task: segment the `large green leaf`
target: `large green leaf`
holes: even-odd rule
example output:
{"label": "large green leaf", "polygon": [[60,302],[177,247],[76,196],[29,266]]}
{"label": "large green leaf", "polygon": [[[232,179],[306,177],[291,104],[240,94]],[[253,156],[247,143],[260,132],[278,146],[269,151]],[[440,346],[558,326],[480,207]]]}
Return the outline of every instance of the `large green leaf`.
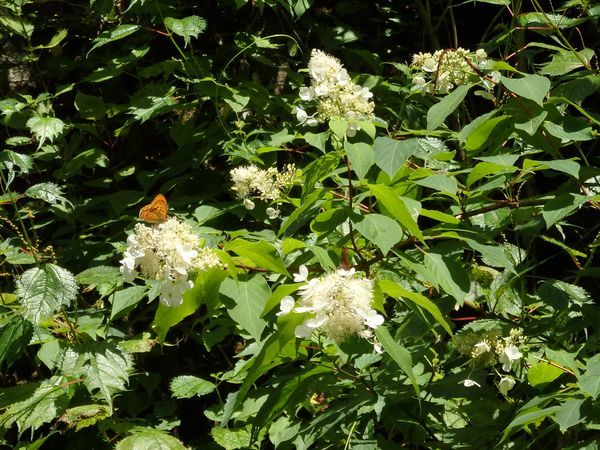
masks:
{"label": "large green leaf", "polygon": [[107,30],[103,32],[93,41],[93,45],[89,51],[87,52],[86,57],[94,50],[110,43],[124,38],[138,31],[141,27],[140,25],[130,24],[122,24],[113,29]]}
{"label": "large green leaf", "polygon": [[374,151],[372,146],[365,143],[360,142],[353,144],[349,142],[345,142],[344,147],[352,169],[357,175],[359,179],[365,178],[368,171],[373,164],[375,159]]}
{"label": "large green leaf", "polygon": [[38,148],[42,148],[41,147],[47,139],[51,142],[62,133],[64,126],[63,120],[53,117],[44,117],[35,115],[27,121],[26,125],[36,137],[38,141]]}
{"label": "large green leaf", "polygon": [[53,264],[44,264],[39,267],[32,268],[24,272],[16,284],[16,293],[25,309],[24,314],[25,318],[36,324],[49,317],[64,306],[68,307],[75,298],[78,290],[75,278],[69,271]]}
{"label": "large green leaf", "polygon": [[549,228],[556,223],[579,209],[579,207],[588,201],[588,197],[577,194],[561,194],[545,203],[543,208],[542,215],[548,229]]}
{"label": "large green leaf", "polygon": [[431,280],[441,287],[445,292],[455,298],[460,306],[463,304],[465,299],[469,292],[470,287],[470,283],[468,274],[461,264],[454,260],[436,253],[425,253],[425,266],[435,278]]}
{"label": "large green leaf", "polygon": [[501,79],[502,84],[510,91],[522,97],[533,101],[539,104],[540,106],[543,105],[543,101],[550,89],[551,85],[551,81],[547,78],[539,75],[532,74],[528,74],[518,78],[509,78],[502,76]]}
{"label": "large green leaf", "polygon": [[442,124],[448,116],[454,112],[462,102],[473,85],[471,84],[459,86],[446,96],[438,103],[432,106],[427,113],[427,131],[432,132]]}
{"label": "large green leaf", "polygon": [[366,238],[378,247],[385,256],[392,247],[402,239],[403,235],[402,229],[396,221],[386,216],[379,214],[369,214],[365,216],[354,217],[352,220],[354,227]]}
{"label": "large green leaf", "polygon": [[408,210],[405,204],[392,188],[382,185],[373,185],[369,184],[369,189],[371,192],[377,199],[392,215],[401,225],[405,229],[411,234],[419,239],[423,243],[425,243],[422,233],[417,223]]}
{"label": "large green leaf", "polygon": [[600,395],[600,355],[596,354],[595,356],[591,357],[588,361],[586,365],[586,372],[582,374],[579,378],[579,385],[581,389],[595,399]]}
{"label": "large green leaf", "polygon": [[393,178],[409,157],[416,151],[418,144],[417,139],[397,140],[386,137],[377,137],[374,143],[374,160],[375,164]]}
{"label": "large green leaf", "polygon": [[121,317],[133,310],[136,306],[145,296],[147,292],[147,288],[144,286],[133,286],[116,292],[112,298],[112,305],[110,319],[111,320]]}
{"label": "large green leaf", "polygon": [[261,318],[262,313],[268,300],[271,295],[271,291],[264,278],[259,275],[254,275],[246,281],[240,279],[236,280],[229,278],[225,279],[220,288],[221,298],[226,307],[230,316],[239,326],[243,330],[250,334],[256,341],[260,341],[262,333],[266,325],[266,321]]}
{"label": "large green leaf", "polygon": [[186,291],[183,296],[183,301],[179,306],[171,307],[160,303],[157,309],[154,320],[154,324],[158,341],[163,343],[169,329],[180,322],[185,318],[194,313],[202,304],[206,305],[209,313],[215,308],[219,301],[219,287],[226,276],[226,272],[219,268],[213,268],[200,272],[194,282],[194,287]]}
{"label": "large green leaf", "polygon": [[182,398],[191,398],[195,396],[203,396],[213,392],[216,387],[212,382],[195,376],[187,375],[179,376],[172,379],[169,386],[172,393],[173,397],[181,399]]}
{"label": "large green leaf", "polygon": [[265,269],[289,276],[289,274],[281,258],[276,249],[272,245],[265,241],[253,242],[239,238],[233,240],[226,244],[225,250],[230,251],[242,257],[247,258],[254,263],[257,267]]}
{"label": "large green leaf", "polygon": [[393,338],[385,326],[380,326],[375,329],[375,333],[384,350],[385,350],[407,376],[410,380],[417,395],[420,395],[420,389],[415,375],[413,371],[413,367],[412,358],[410,352]]}
{"label": "large green leaf", "polygon": [[12,318],[8,323],[4,325],[0,331],[0,368],[7,369],[20,357],[29,343],[33,334],[33,328],[30,322],[26,320],[22,317],[17,315]]}
{"label": "large green leaf", "polygon": [[177,439],[164,431],[148,428],[135,427],[131,435],[118,442],[115,447],[115,450],[140,450],[144,449],[153,450],[187,450],[187,448]]}

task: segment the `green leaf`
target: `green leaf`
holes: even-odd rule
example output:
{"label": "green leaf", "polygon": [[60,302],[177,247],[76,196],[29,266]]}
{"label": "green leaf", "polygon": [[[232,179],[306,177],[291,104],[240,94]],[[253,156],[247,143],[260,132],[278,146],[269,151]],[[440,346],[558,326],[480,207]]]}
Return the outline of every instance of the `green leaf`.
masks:
{"label": "green leaf", "polygon": [[481,179],[486,177],[490,175],[496,176],[501,174],[505,174],[512,173],[518,170],[515,166],[505,166],[492,163],[488,162],[480,162],[472,169],[467,178],[466,184],[467,188],[471,188],[473,184]]}
{"label": "green leaf", "polygon": [[516,418],[512,420],[506,428],[503,435],[502,440],[498,443],[502,443],[510,434],[517,430],[514,429],[520,429],[527,425],[539,422],[545,418],[551,416],[562,408],[559,406],[553,406],[551,407],[532,411],[519,414]]}
{"label": "green leaf", "polygon": [[582,390],[588,394],[595,400],[600,394],[600,354],[596,354],[587,361],[585,373],[579,377],[579,385]]}
{"label": "green leaf", "polygon": [[247,280],[249,281],[234,280],[228,277],[222,284],[219,291],[223,302],[227,308],[227,311],[230,316],[239,326],[243,330],[249,333],[256,341],[260,341],[261,336],[266,324],[265,320],[261,319],[261,315],[269,298],[271,295],[271,291],[264,278],[259,275],[254,275]]}
{"label": "green leaf", "polygon": [[110,317],[110,320],[114,320],[127,314],[134,309],[139,302],[144,298],[147,292],[146,286],[133,286],[116,292],[112,298],[112,305]]}
{"label": "green leaf", "polygon": [[538,387],[543,388],[547,384],[553,381],[563,374],[562,370],[556,367],[544,362],[541,362],[534,364],[528,369],[527,376],[529,383],[532,387]]}
{"label": "green leaf", "polygon": [[440,126],[450,114],[454,112],[463,101],[473,84],[468,84],[459,86],[446,96],[439,102],[430,108],[427,114],[427,132],[430,133]]}
{"label": "green leaf", "polygon": [[315,188],[315,184],[330,176],[332,171],[336,169],[340,163],[340,160],[342,156],[340,152],[332,152],[324,155],[309,164],[303,171],[305,178],[302,194],[302,201],[304,202],[308,200],[308,196]]}
{"label": "green leaf", "polygon": [[417,223],[408,210],[405,204],[392,188],[382,185],[373,185],[369,184],[369,189],[372,195],[374,195],[377,199],[392,215],[401,225],[406,230],[425,244],[424,238],[420,229]]}
{"label": "green leaf", "polygon": [[508,78],[502,75],[501,80],[502,84],[510,91],[521,97],[531,100],[542,106],[543,102],[551,87],[551,82],[548,78],[538,75],[532,74],[528,74],[518,78]]}
{"label": "green leaf", "polygon": [[548,229],[556,223],[579,209],[579,207],[588,201],[588,197],[578,194],[563,194],[555,197],[544,204],[542,215]]}
{"label": "green leaf", "polygon": [[360,220],[356,216],[352,221],[355,228],[366,238],[374,244],[386,255],[392,247],[402,239],[403,235],[402,229],[396,221],[386,216],[379,214],[369,214],[365,216],[360,216]]}
{"label": "green leaf", "polygon": [[29,197],[39,199],[53,205],[59,202],[70,203],[63,195],[61,188],[55,184],[47,182],[48,183],[40,183],[32,186],[25,191],[25,194]]}
{"label": "green leaf", "polygon": [[303,198],[301,203],[283,222],[277,236],[281,236],[287,232],[293,233],[307,221],[313,218],[320,204],[319,200],[328,192],[324,189],[320,189],[314,192],[313,192],[305,198]]}
{"label": "green leaf", "polygon": [[112,413],[113,404],[112,399],[112,393],[125,390],[129,379],[129,374],[133,367],[132,357],[114,344],[103,342],[94,342],[92,343],[80,344],[66,348],[59,363],[60,369],[67,375],[82,377],[84,384],[90,393],[105,399]]}
{"label": "green leaf", "polygon": [[397,140],[386,137],[377,137],[374,143],[374,160],[376,165],[393,178],[409,157],[413,155],[418,145],[418,141],[416,138],[404,140]]}
{"label": "green leaf", "polygon": [[43,381],[38,385],[34,384],[35,390],[23,399],[10,404],[0,417],[0,426],[8,429],[11,425],[16,424],[20,434],[29,429],[35,431],[44,424],[58,418],[66,408],[74,390],[72,384],[69,384],[66,378],[56,376]]}
{"label": "green leaf", "polygon": [[92,51],[103,46],[116,41],[124,38],[134,33],[139,30],[142,26],[131,24],[122,24],[113,29],[104,31],[93,41],[93,45],[86,55],[86,59]]}
{"label": "green leaf", "polygon": [[232,429],[216,426],[211,429],[211,435],[216,443],[227,450],[245,449],[250,447],[250,433],[245,429]]}
{"label": "green leaf", "polygon": [[84,405],[78,406],[67,409],[61,417],[61,421],[65,422],[70,427],[74,427],[76,432],[86,427],[92,426],[101,421],[111,416],[110,410],[107,406],[98,404],[88,404]]}
{"label": "green leaf", "polygon": [[544,75],[557,76],[563,75],[577,69],[585,66],[586,63],[589,66],[595,54],[593,50],[589,48],[586,48],[577,52],[569,51],[562,51],[554,54],[551,61],[541,67],[540,73]]}
{"label": "green leaf", "polygon": [[497,267],[504,268],[516,274],[513,262],[509,259],[503,246],[496,246],[481,244],[474,240],[465,238],[464,241],[474,250],[480,253],[484,259],[485,263],[493,267]]}
{"label": "green leaf", "polygon": [[276,272],[286,276],[290,276],[280,256],[274,246],[265,241],[253,242],[238,238],[227,243],[225,247],[225,251],[230,251],[242,257],[247,258],[254,263],[258,267]]}
{"label": "green leaf", "polygon": [[194,282],[194,287],[188,290],[184,293],[182,303],[176,307],[167,306],[161,303],[157,309],[154,320],[154,326],[157,334],[157,338],[160,343],[164,342],[166,336],[169,329],[180,322],[185,318],[194,313],[202,304],[206,305],[209,312],[211,312],[219,301],[219,287],[226,276],[226,272],[219,268],[212,268],[205,271],[200,272]]}
{"label": "green leaf", "polygon": [[9,369],[12,364],[20,357],[28,345],[33,335],[33,328],[30,322],[26,320],[22,317],[17,315],[12,317],[8,323],[4,325],[0,331],[0,368]]}
{"label": "green leaf", "polygon": [[68,34],[68,30],[63,28],[63,29],[58,30],[58,31],[51,39],[48,43],[48,44],[43,45],[39,45],[31,48],[31,50],[49,49],[52,48],[56,47],[58,45],[66,38]]}
{"label": "green leaf", "polygon": [[561,409],[557,412],[553,418],[559,426],[562,434],[568,429],[584,420],[585,416],[582,416],[581,408],[585,400],[572,398],[565,401],[561,404]]}
{"label": "green leaf", "polygon": [[415,375],[413,371],[413,367],[412,358],[410,352],[393,338],[385,326],[378,326],[375,330],[375,334],[378,340],[381,344],[383,348],[409,378],[418,397],[420,394],[420,389]]}
{"label": "green leaf", "polygon": [[42,145],[47,139],[51,142],[63,132],[64,124],[60,119],[52,117],[32,116],[26,123],[26,125],[38,140],[38,150]]}
{"label": "green leaf", "polygon": [[544,122],[544,127],[548,132],[551,135],[559,139],[564,143],[574,141],[578,142],[592,140],[595,136],[592,128],[587,121],[580,118],[568,116],[569,117],[563,117],[559,120],[547,121]]}
{"label": "green leaf", "polygon": [[133,434],[118,442],[115,447],[115,450],[188,450],[179,440],[163,431],[149,428],[144,429],[136,428]]}
{"label": "green leaf", "polygon": [[194,16],[189,16],[182,19],[176,19],[172,17],[167,17],[164,19],[164,23],[167,28],[174,33],[184,38],[185,46],[189,45],[190,37],[198,38],[196,37],[205,30],[207,25],[205,20],[198,16],[192,15]]}
{"label": "green leaf", "polygon": [[504,115],[500,116],[494,117],[485,121],[474,129],[466,138],[465,147],[469,151],[475,151],[481,149],[485,145],[495,129],[505,121],[509,120],[509,116]]}
{"label": "green leaf", "polygon": [[455,298],[460,306],[462,305],[470,290],[470,283],[468,274],[459,262],[447,257],[434,253],[425,253],[425,266],[431,273],[434,277],[433,281],[438,285],[448,294]]}
{"label": "green leaf", "polygon": [[397,283],[390,280],[379,280],[378,284],[384,293],[394,298],[399,298],[411,300],[413,303],[429,312],[432,316],[444,329],[448,334],[452,336],[452,332],[450,326],[443,316],[438,307],[430,300],[426,297],[418,293],[409,291],[405,289]]}
{"label": "green leaf", "polygon": [[201,397],[214,391],[216,387],[212,382],[203,379],[195,376],[179,376],[171,379],[170,387],[173,397],[181,399],[182,398],[191,398],[195,396]]}
{"label": "green leaf", "polygon": [[368,171],[373,164],[375,159],[373,147],[368,144],[360,142],[353,144],[349,142],[345,142],[344,145],[352,170],[355,172],[359,179],[365,178]]}
{"label": "green leaf", "polygon": [[32,268],[23,273],[16,284],[16,293],[25,309],[24,314],[25,318],[36,324],[49,317],[64,306],[68,307],[75,298],[78,290],[75,278],[69,271],[53,264],[45,264],[38,267]]}
{"label": "green leaf", "polygon": [[74,100],[74,105],[84,119],[97,120],[103,118],[107,111],[107,107],[102,99],[103,98],[85,94],[79,91],[78,91]]}
{"label": "green leaf", "polygon": [[414,181],[416,184],[436,190],[441,192],[446,193],[453,195],[457,194],[458,188],[457,182],[455,178],[439,174],[431,175]]}
{"label": "green leaf", "polygon": [[4,167],[12,171],[14,165],[18,166],[22,173],[28,173],[33,167],[33,162],[32,158],[28,155],[17,153],[11,150],[2,150],[0,153],[0,167]]}
{"label": "green leaf", "polygon": [[95,266],[97,267],[92,267],[81,272],[75,276],[77,283],[84,285],[95,287],[101,295],[105,295],[123,284],[123,278],[119,268],[111,266]]}

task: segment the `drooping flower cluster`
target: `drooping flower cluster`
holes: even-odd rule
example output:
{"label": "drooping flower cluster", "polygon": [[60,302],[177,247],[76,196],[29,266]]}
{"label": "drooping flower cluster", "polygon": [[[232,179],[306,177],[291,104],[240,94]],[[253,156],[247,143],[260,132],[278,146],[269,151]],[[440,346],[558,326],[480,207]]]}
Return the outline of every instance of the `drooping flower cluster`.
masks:
{"label": "drooping flower cluster", "polygon": [[292,164],[286,166],[284,170],[279,171],[275,168],[261,169],[254,165],[236,167],[229,172],[233,183],[232,190],[235,191],[237,199],[242,200],[245,207],[250,210],[255,207],[254,203],[250,198],[257,198],[264,201],[281,199],[283,195],[282,191],[291,186],[296,169]]}
{"label": "drooping flower cluster", "polygon": [[450,49],[439,50],[433,53],[419,53],[413,55],[411,67],[419,72],[412,79],[413,86],[418,89],[424,89],[427,93],[438,94],[444,94],[448,93],[458,86],[481,80],[486,89],[490,89],[499,80],[499,73],[493,72],[488,76],[482,78],[487,61],[487,53],[482,49],[472,52],[463,48],[459,48],[454,50]]}
{"label": "drooping flower cluster", "polygon": [[[510,372],[514,363],[518,362],[524,356],[518,347],[524,342],[521,330],[515,329],[511,329],[508,337],[494,336],[494,333],[490,333],[482,339],[470,347],[470,354],[473,364],[493,365],[497,363],[501,363],[503,372]],[[502,375],[498,385],[499,389],[505,395],[517,383],[511,376]],[[464,380],[466,386],[478,385],[471,380]],[[463,345],[461,351],[466,352]]]}
{"label": "drooping flower cluster", "polygon": [[311,86],[300,88],[299,95],[302,101],[315,101],[317,110],[311,116],[300,105],[296,109],[296,117],[300,123],[312,126],[333,119],[342,119],[348,121],[347,135],[352,136],[359,128],[358,121],[369,120],[373,119],[374,104],[371,100],[372,94],[368,88],[360,86],[353,82],[339,60],[317,49],[313,49],[309,61],[308,68],[311,79]]}
{"label": "drooping flower cluster", "polygon": [[158,280],[160,284],[160,301],[169,306],[176,306],[181,303],[184,292],[194,285],[188,278],[190,273],[221,266],[221,262],[217,256],[210,248],[200,247],[198,238],[193,232],[191,227],[172,216],[166,222],[154,225],[136,224],[134,228],[134,233],[128,237],[126,250],[121,261],[121,271],[126,281],[132,282],[138,275],[147,280]]}
{"label": "drooping flower cluster", "polygon": [[[384,318],[372,308],[373,294],[373,288],[371,280],[360,277],[356,277],[354,269],[346,270],[340,269],[336,272],[330,273],[310,280],[299,289],[301,298],[297,307],[292,296],[285,297],[281,302],[279,315],[288,313],[292,311],[299,313],[310,313],[310,317],[295,329],[296,336],[302,338],[309,337],[313,331],[318,329],[337,342],[342,342],[353,333],[367,339],[372,339],[373,335],[372,331],[384,322]],[[306,281],[308,273],[305,267],[301,266],[300,273],[295,276],[295,282]]]}

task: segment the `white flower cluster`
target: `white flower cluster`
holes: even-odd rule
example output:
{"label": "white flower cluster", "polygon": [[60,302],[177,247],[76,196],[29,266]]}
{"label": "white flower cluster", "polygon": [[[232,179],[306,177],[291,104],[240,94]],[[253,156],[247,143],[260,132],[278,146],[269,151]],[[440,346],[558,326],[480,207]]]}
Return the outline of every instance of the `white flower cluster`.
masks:
{"label": "white flower cluster", "polygon": [[[510,372],[512,368],[513,363],[518,362],[523,356],[518,346],[523,343],[523,337],[521,331],[517,329],[511,329],[508,337],[499,338],[492,342],[486,339],[483,340],[474,345],[471,354],[471,358],[480,358],[484,360],[494,359],[494,353],[502,367],[503,372]],[[498,384],[500,390],[505,396],[509,390],[513,388],[516,383],[513,377],[506,376],[502,376]],[[464,380],[466,387],[467,383],[473,380]],[[479,386],[476,382],[471,382],[473,383]],[[474,384],[468,383],[472,386]]]}
{"label": "white flower cluster", "polygon": [[161,281],[160,300],[168,306],[176,306],[180,304],[183,297],[183,293],[193,285],[192,281],[188,280],[188,275],[192,272],[197,272],[213,267],[221,267],[221,262],[215,253],[209,248],[200,248],[198,238],[193,232],[191,227],[172,216],[165,222],[156,225],[136,224],[133,233],[127,239],[127,248],[121,261],[121,272],[127,282],[131,282],[139,275],[145,279]]}
{"label": "white flower cluster", "polygon": [[433,53],[422,53],[414,54],[411,66],[421,72],[414,76],[412,82],[414,87],[433,94],[447,94],[457,86],[466,84],[472,81],[481,80],[486,88],[490,89],[499,79],[499,73],[495,72],[490,74],[490,79],[480,77],[480,73],[484,72],[487,61],[487,54],[482,48],[473,53],[463,48],[439,50]]}
{"label": "white flower cluster", "polygon": [[254,165],[236,167],[229,172],[233,183],[232,190],[236,192],[236,197],[243,201],[244,206],[250,210],[254,209],[255,205],[251,198],[252,196],[261,200],[279,200],[282,196],[282,190],[291,186],[294,176],[296,170],[294,165],[288,164],[283,171],[279,171],[275,168],[261,169]]}
{"label": "white flower cluster", "polygon": [[[319,329],[329,337],[338,342],[344,341],[349,335],[356,334],[367,339],[373,339],[372,330],[383,324],[384,318],[372,308],[373,292],[372,282],[368,279],[355,277],[355,269],[346,270],[340,269],[338,271],[310,280],[299,289],[301,298],[298,306],[295,306],[295,301],[290,295],[281,300],[279,315],[286,314],[292,311],[299,313],[310,313],[311,316],[295,329],[295,335],[300,338],[309,337],[313,331]],[[307,281],[308,273],[306,267],[301,266],[299,273],[295,275],[295,282]],[[380,350],[379,344],[374,342],[376,350]]]}
{"label": "white flower cluster", "polygon": [[358,121],[373,119],[374,104],[371,100],[372,94],[368,88],[359,86],[351,80],[346,70],[342,65],[339,60],[317,49],[313,49],[311,55],[308,66],[311,82],[310,87],[302,87],[298,93],[302,101],[316,101],[316,111],[311,116],[300,105],[296,109],[296,117],[301,124],[313,126],[331,119],[343,119],[348,121],[347,136],[353,136],[359,128]]}

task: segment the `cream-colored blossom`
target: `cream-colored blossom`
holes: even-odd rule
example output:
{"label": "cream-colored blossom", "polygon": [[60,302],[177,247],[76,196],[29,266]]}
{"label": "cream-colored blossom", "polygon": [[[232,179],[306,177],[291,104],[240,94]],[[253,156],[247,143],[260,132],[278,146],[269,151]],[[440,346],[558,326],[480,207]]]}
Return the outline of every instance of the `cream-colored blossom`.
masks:
{"label": "cream-colored blossom", "polygon": [[244,202],[244,206],[248,209],[254,209],[254,204],[249,198],[257,198],[264,201],[280,199],[283,195],[282,191],[291,185],[295,174],[295,167],[289,164],[284,170],[279,171],[275,168],[261,169],[254,165],[247,165],[234,168],[229,172],[233,183],[232,190],[236,192],[236,197]]}
{"label": "cream-colored blossom", "polygon": [[[356,278],[353,270],[341,270],[336,271],[308,281],[299,291],[301,299],[294,311],[301,313],[310,313],[310,317],[294,331],[297,337],[308,337],[314,330],[319,329],[332,339],[341,342],[353,333],[368,339],[372,338],[372,330],[383,323],[384,318],[372,308],[373,293],[371,280],[364,278]],[[297,279],[305,278],[302,269]]]}
{"label": "cream-colored blossom", "polygon": [[512,377],[502,377],[498,383],[498,387],[500,391],[503,395],[507,395],[508,391],[512,389],[515,386],[516,382]]}
{"label": "cream-colored blossom", "polygon": [[498,360],[502,365],[503,370],[506,372],[510,371],[513,363],[521,359],[523,355],[515,345],[512,344],[505,346],[500,355]]}
{"label": "cream-colored blossom", "polygon": [[484,69],[487,62],[487,53],[482,49],[472,52],[463,48],[438,50],[432,54],[428,52],[413,55],[411,67],[422,72],[413,77],[413,86],[418,89],[424,89],[428,92],[443,94],[452,91],[455,87],[480,79],[486,88],[490,88],[485,78],[481,79],[481,73]]}
{"label": "cream-colored blossom", "polygon": [[351,80],[346,70],[338,59],[333,57],[318,49],[313,49],[308,65],[311,82],[310,87],[302,87],[299,92],[300,99],[304,101],[316,101],[316,113],[310,115],[301,107],[296,107],[296,117],[301,124],[312,125],[334,119],[344,119],[354,126],[348,128],[351,133],[355,133],[358,128],[358,121],[370,120],[374,118],[373,111],[375,106],[371,100],[372,94],[369,89],[358,85]]}
{"label": "cream-colored blossom", "polygon": [[126,250],[121,261],[121,271],[126,281],[131,282],[139,275],[144,279],[161,281],[161,301],[169,305],[174,306],[180,303],[184,292],[191,286],[187,276],[192,272],[196,272],[221,265],[219,258],[210,248],[200,248],[199,239],[193,232],[191,227],[172,216],[166,222],[155,225],[136,224],[133,234],[128,237]]}

